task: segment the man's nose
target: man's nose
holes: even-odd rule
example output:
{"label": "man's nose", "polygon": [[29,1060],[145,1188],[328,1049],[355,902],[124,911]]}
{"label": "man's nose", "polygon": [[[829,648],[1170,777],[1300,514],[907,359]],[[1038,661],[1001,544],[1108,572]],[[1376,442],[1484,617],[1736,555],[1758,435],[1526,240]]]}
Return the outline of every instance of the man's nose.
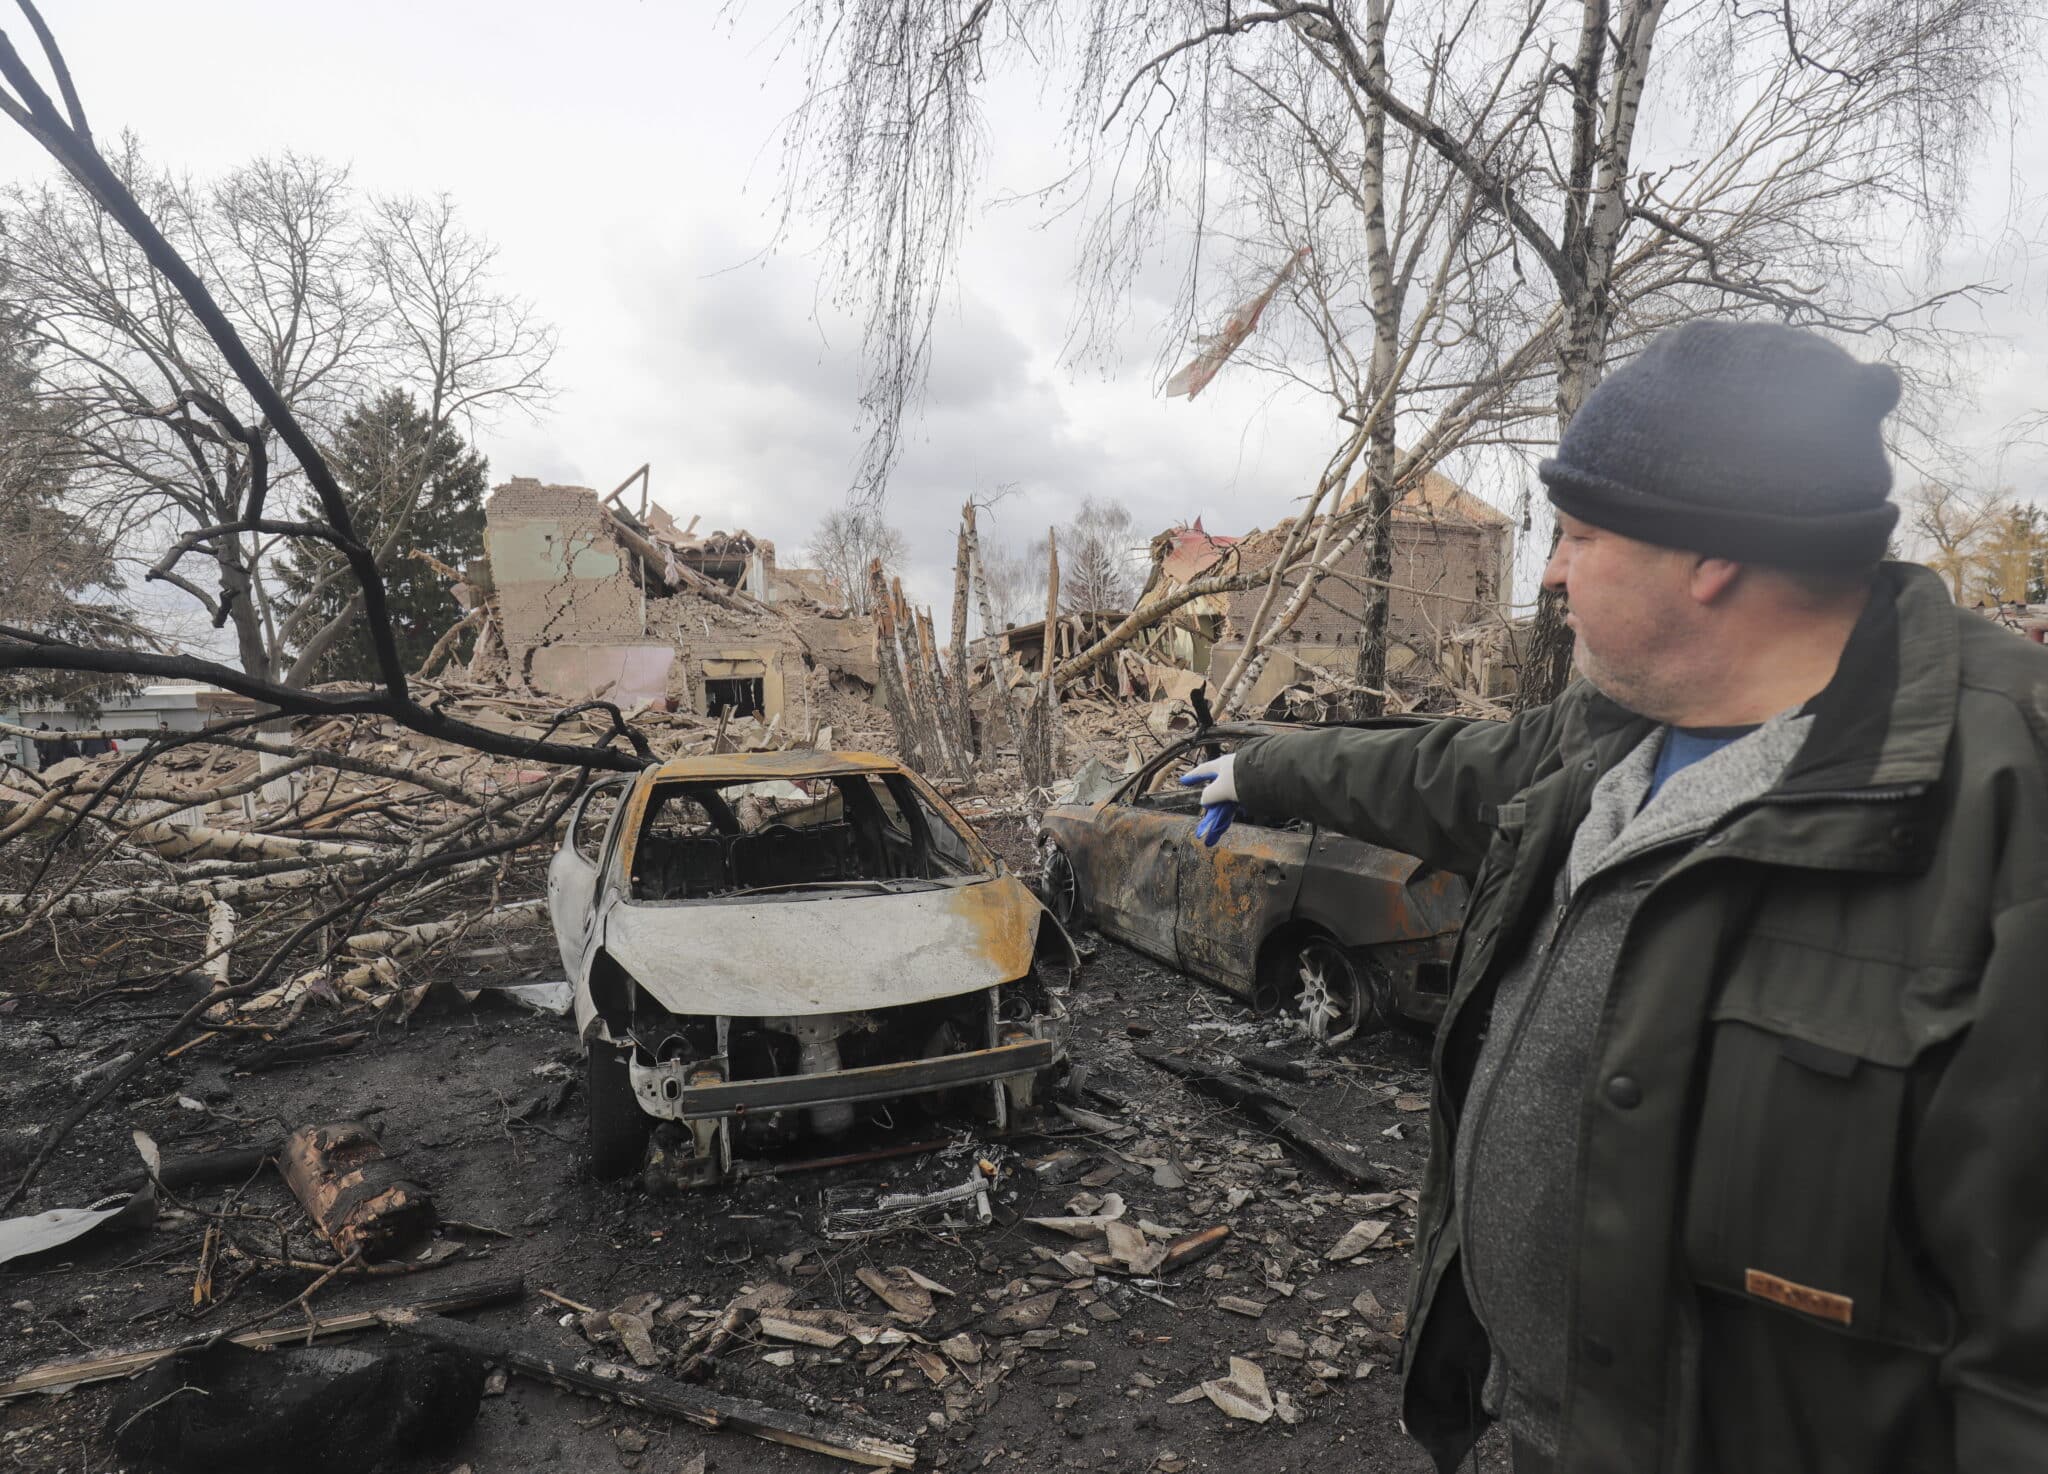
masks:
{"label": "man's nose", "polygon": [[1560,594],[1566,592],[1567,584],[1568,557],[1564,543],[1561,539],[1553,548],[1541,575],[1541,583],[1544,589]]}

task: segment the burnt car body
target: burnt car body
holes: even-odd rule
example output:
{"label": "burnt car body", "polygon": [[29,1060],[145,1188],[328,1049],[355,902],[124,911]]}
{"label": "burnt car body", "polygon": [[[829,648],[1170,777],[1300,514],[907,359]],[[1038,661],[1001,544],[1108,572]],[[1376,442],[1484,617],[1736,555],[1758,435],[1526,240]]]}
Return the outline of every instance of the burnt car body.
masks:
{"label": "burnt car body", "polygon": [[1429,1026],[1441,1018],[1448,997],[1449,964],[1468,894],[1464,880],[1407,855],[1284,817],[1242,811],[1212,849],[1194,835],[1201,812],[1199,789],[1179,786],[1179,774],[1255,738],[1305,730],[1303,725],[1269,722],[1215,724],[1170,747],[1098,798],[1052,806],[1042,821],[1043,889],[1056,916],[1071,926],[1086,920],[1116,940],[1244,998],[1262,1011],[1291,1011],[1313,1038],[1333,1044],[1398,1018]]}
{"label": "burnt car body", "polygon": [[577,805],[549,870],[549,910],[573,991],[575,1020],[588,1057],[591,1165],[602,1176],[637,1168],[655,1122],[671,1122],[665,1155],[685,1182],[714,1183],[730,1170],[735,1150],[843,1137],[863,1111],[912,1098],[972,1109],[1000,1130],[1046,1088],[1067,1057],[1064,995],[1080,959],[1064,929],[927,784],[892,760],[869,754],[797,750],[688,757],[596,786]]}

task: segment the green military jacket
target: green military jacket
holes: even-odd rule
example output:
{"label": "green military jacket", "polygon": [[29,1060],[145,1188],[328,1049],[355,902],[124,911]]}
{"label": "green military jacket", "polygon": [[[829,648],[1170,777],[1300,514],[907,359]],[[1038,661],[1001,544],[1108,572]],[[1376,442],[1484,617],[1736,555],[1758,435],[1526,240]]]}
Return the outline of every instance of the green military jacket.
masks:
{"label": "green military jacket", "polygon": [[[1934,574],[1889,563],[1798,755],[1772,792],[1732,812],[1648,891],[1629,926],[1599,1029],[1583,1107],[1569,1358],[1558,1467],[1574,1474],[1868,1474],[2048,1470],[2048,651],[1953,606]],[[1405,1426],[1448,1472],[1478,1435],[1489,1350],[1462,1283],[1451,1165],[1459,1115],[1500,972],[1535,935],[1595,781],[1653,729],[1580,682],[1553,704],[1502,722],[1456,721],[1386,730],[1336,728],[1248,744],[1235,761],[1238,795],[1257,811],[1295,814],[1473,877],[1449,1009],[1435,1041],[1432,1130],[1403,1372]]]}

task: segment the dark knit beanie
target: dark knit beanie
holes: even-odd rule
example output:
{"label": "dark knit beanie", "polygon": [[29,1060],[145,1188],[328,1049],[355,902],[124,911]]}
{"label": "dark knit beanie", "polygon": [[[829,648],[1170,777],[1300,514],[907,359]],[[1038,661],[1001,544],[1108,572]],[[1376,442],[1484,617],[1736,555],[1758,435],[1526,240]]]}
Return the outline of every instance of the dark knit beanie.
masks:
{"label": "dark knit beanie", "polygon": [[1539,472],[1555,507],[1594,526],[1642,541],[1740,561],[1785,565],[1872,562],[1882,558],[1899,509],[1887,500],[1892,478],[1879,427],[1900,396],[1897,375],[1885,365],[1862,363],[1814,332],[1767,323],[1700,321],[1662,332],[1641,354],[1606,377],[1590,395]]}

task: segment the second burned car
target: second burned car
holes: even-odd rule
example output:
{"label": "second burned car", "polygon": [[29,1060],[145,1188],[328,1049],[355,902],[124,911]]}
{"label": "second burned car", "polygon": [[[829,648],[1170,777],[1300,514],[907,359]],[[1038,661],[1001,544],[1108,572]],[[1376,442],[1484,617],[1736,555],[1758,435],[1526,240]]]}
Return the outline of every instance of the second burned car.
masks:
{"label": "second burned car", "polygon": [[687,1181],[713,1183],[729,1172],[736,1150],[842,1139],[862,1121],[937,1102],[1002,1129],[1012,1115],[1038,1103],[1067,1058],[1064,994],[1080,961],[1064,929],[925,782],[887,757],[795,750],[682,758],[594,788],[578,805],[549,871],[549,905],[587,1055],[591,1163],[600,1176],[635,1170],[657,1122],[670,1123],[668,1158]]}
{"label": "second burned car", "polygon": [[1425,866],[1417,858],[1277,815],[1242,813],[1212,849],[1195,837],[1201,810],[1198,790],[1180,786],[1179,775],[1254,738],[1303,729],[1283,722],[1238,722],[1210,726],[1168,749],[1101,795],[1048,808],[1043,821],[1043,886],[1054,913],[1071,925],[1086,919],[1117,940],[1242,997],[1261,1010],[1290,1012],[1313,1038],[1333,1044],[1397,1019],[1433,1026],[1447,1002],[1451,960],[1468,891],[1461,877]]}

